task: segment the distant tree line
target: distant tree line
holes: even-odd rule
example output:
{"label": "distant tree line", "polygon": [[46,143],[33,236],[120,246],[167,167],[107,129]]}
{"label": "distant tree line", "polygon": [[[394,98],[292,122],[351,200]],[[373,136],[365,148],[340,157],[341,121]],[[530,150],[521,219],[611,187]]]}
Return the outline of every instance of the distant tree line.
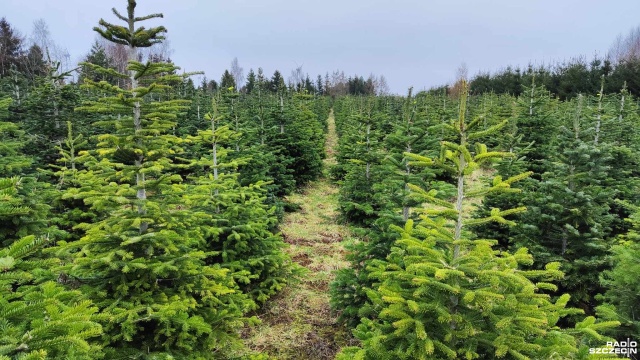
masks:
{"label": "distant tree line", "polygon": [[[525,67],[507,66],[495,72],[481,72],[469,79],[470,93],[476,95],[491,93],[521,96],[523,87],[532,83],[534,76],[536,83],[542,85],[561,100],[568,100],[576,97],[580,94],[597,94],[601,87],[601,80],[604,76],[604,93],[619,93],[624,87],[631,94],[636,96],[640,95],[640,26],[631,30],[627,36],[620,35],[615,41],[605,56],[596,56],[590,61],[584,56],[575,57],[567,61],[537,66],[530,64]],[[459,92],[455,84],[431,88],[428,92],[435,94],[447,93],[453,96]]]}
{"label": "distant tree line", "polygon": [[237,57],[231,64],[231,69],[225,70],[220,81],[204,79],[199,88],[214,91],[220,89],[227,90],[231,88],[240,93],[250,94],[258,89],[265,92],[277,93],[286,90],[317,95],[325,95],[334,97],[348,95],[387,95],[390,91],[385,77],[371,74],[366,78],[357,74],[347,77],[343,71],[335,70],[331,75],[327,72],[324,77],[320,75],[313,79],[299,67],[293,70],[290,77],[285,81],[283,74],[277,69],[270,78],[266,76],[263,69],[259,67],[257,72],[250,68],[245,83],[242,69],[237,65]]}
{"label": "distant tree line", "polygon": [[640,77],[638,77],[640,66],[638,59],[625,60],[615,64],[608,59],[594,58],[591,62],[587,62],[584,57],[577,57],[567,62],[555,65],[535,67],[531,66],[524,69],[508,67],[501,71],[494,74],[482,73],[473,78],[471,82],[471,91],[475,94],[481,94],[491,92],[521,96],[522,86],[531,83],[533,76],[537,82],[543,85],[562,100],[572,99],[579,94],[596,93],[600,90],[601,77],[605,77],[604,93],[616,93],[626,86],[633,95],[638,95],[640,91]]}
{"label": "distant tree line", "polygon": [[[470,78],[470,92],[475,95],[491,93],[521,96],[523,87],[532,82],[534,78],[536,83],[543,85],[561,100],[568,100],[576,97],[580,94],[596,93],[600,90],[602,77],[604,77],[604,93],[619,93],[624,87],[633,95],[640,95],[640,59],[622,60],[616,64],[610,60],[596,57],[588,63],[584,57],[577,57],[566,62],[550,65],[535,66],[529,65],[525,68],[508,66],[494,73],[482,72]],[[435,87],[428,90],[429,93],[438,94],[446,93],[451,94],[456,94],[456,84]]]}

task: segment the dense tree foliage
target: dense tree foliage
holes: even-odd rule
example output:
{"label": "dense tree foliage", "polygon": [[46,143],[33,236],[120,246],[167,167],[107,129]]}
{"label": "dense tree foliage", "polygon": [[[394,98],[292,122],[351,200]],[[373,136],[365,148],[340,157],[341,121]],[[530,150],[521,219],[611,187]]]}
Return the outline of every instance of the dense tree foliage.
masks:
{"label": "dense tree foliage", "polygon": [[[23,358],[124,358],[219,358],[242,346],[238,338],[238,327],[258,321],[248,314],[279,291],[297,271],[283,251],[284,243],[276,227],[285,205],[282,197],[321,175],[327,102],[291,92],[280,79],[275,93],[258,83],[256,96],[238,94],[233,78],[223,79],[221,92],[208,84],[197,90],[188,75],[178,75],[178,67],[155,56],[143,63],[140,49],[162,42],[165,27],[143,28],[137,24],[162,15],[136,16],[136,1],[129,0],[125,15],[113,9],[122,26],[102,20],[95,30],[108,41],[126,49],[129,64],[122,70],[97,41],[81,66],[81,87],[68,82],[56,63],[46,64],[48,70],[33,81],[11,62],[4,84],[8,85],[0,106],[0,128],[3,141],[0,160],[4,176],[17,176],[2,179],[2,264],[4,273],[1,311],[14,314],[4,317],[3,355]],[[38,322],[43,308],[51,312],[48,323]],[[20,339],[31,332],[44,333],[26,340]],[[49,300],[31,304],[44,296]]]}
{"label": "dense tree foliage", "polygon": [[[509,123],[508,119],[489,126],[482,125],[486,114],[467,122],[467,101],[465,92],[460,98],[459,116],[443,127],[444,138],[456,138],[456,142],[443,141],[439,155],[431,157],[404,151],[409,166],[434,167],[452,176],[457,189],[452,201],[438,198],[436,189],[407,183],[418,203],[429,204],[413,209],[420,214],[415,220],[405,215],[405,226],[390,225],[398,235],[387,253],[369,254],[369,259],[353,255],[361,265],[339,275],[334,287],[335,304],[349,316],[358,316],[362,320],[353,333],[362,341],[362,348],[346,348],[338,358],[480,358],[509,356],[514,358],[551,357],[556,354],[566,358],[581,358],[587,356],[586,338],[591,338],[595,344],[604,340],[598,333],[616,326],[616,321],[597,321],[590,316],[559,333],[555,330],[564,316],[583,313],[584,310],[565,308],[570,297],[566,294],[553,299],[546,292],[555,292],[559,288],[553,283],[563,279],[560,262],[546,263],[540,270],[517,270],[533,265],[533,258],[523,246],[513,253],[505,251],[496,252],[492,249],[498,242],[484,238],[476,239],[469,226],[493,222],[509,225],[514,223],[504,217],[524,212],[524,206],[503,210],[494,207],[483,217],[472,217],[469,203],[475,198],[503,192],[514,193],[511,185],[530,176],[532,172],[515,174],[507,178],[497,175],[487,188],[470,187],[467,183],[475,171],[501,158],[515,156],[509,152],[489,151],[478,139],[494,136]],[[575,283],[565,289],[576,291],[576,278],[586,271],[582,269],[566,276]],[[361,286],[360,292],[349,290]],[[361,310],[355,312],[351,309],[355,306]]]}
{"label": "dense tree foliage", "polygon": [[[470,91],[474,94],[496,93],[501,94],[508,94],[519,96],[526,92],[523,86],[527,86],[532,83],[532,79],[536,78],[538,84],[543,86],[559,98],[563,100],[574,98],[581,94],[596,94],[599,90],[602,76],[606,77],[604,89],[608,93],[618,92],[623,86],[627,86],[631,94],[636,96],[640,95],[640,78],[637,73],[640,68],[640,60],[636,58],[627,58],[614,62],[606,58],[595,57],[590,63],[583,57],[577,57],[566,62],[537,67],[532,65],[522,68],[509,66],[494,73],[479,73],[470,80]],[[440,88],[433,88],[431,92],[437,92]]]}
{"label": "dense tree foliage", "polygon": [[[48,46],[28,42],[2,17],[0,24],[0,359],[231,359],[243,352],[243,327],[257,324],[259,311],[302,272],[289,256],[280,226],[286,212],[296,209],[286,198],[327,174],[338,187],[338,220],[351,228],[347,258],[350,266],[337,271],[330,289],[332,307],[355,338],[338,354],[339,359],[587,358],[589,347],[600,347],[610,339],[640,337],[638,271],[640,211],[640,155],[639,62],[630,43],[613,61],[579,59],[548,67],[508,68],[493,74],[479,74],[467,84],[462,76],[453,86],[392,97],[383,76],[347,76],[339,70],[312,78],[299,67],[288,76],[250,69],[246,75],[236,59],[212,81],[183,73],[161,49],[167,30],[160,25],[145,28],[145,20],[162,18],[162,14],[138,15],[135,0],[128,0],[126,13],[113,9],[118,25],[102,19],[94,30],[101,37],[84,56],[76,79],[48,54]],[[336,164],[324,170],[326,121],[333,110],[337,129]]]}

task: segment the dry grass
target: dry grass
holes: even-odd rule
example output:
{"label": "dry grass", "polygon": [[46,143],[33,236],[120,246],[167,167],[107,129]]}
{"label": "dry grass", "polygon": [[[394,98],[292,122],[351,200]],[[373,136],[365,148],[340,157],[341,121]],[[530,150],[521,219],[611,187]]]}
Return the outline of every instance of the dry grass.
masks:
{"label": "dry grass", "polygon": [[336,164],[335,154],[337,150],[338,138],[336,130],[335,120],[333,114],[333,109],[329,115],[328,126],[328,131],[326,139],[325,148],[326,153],[327,157],[324,161],[324,165],[325,170]]}
{"label": "dry grass", "polygon": [[[333,359],[339,350],[351,337],[347,331],[336,323],[337,316],[331,312],[329,302],[329,284],[334,278],[335,270],[346,267],[350,264],[344,259],[345,251],[344,245],[350,236],[348,228],[336,223],[338,188],[325,177],[312,183],[300,193],[289,196],[287,200],[302,206],[298,212],[287,214],[281,227],[285,240],[289,245],[287,251],[295,262],[307,269],[307,273],[296,283],[291,284],[281,293],[269,301],[257,316],[261,319],[262,324],[253,328],[244,329],[243,336],[246,345],[253,351],[265,353],[277,359],[302,359],[306,360],[325,359]],[[327,137],[325,168],[335,163],[333,151],[336,145],[335,123],[332,114],[329,119],[329,133]]]}

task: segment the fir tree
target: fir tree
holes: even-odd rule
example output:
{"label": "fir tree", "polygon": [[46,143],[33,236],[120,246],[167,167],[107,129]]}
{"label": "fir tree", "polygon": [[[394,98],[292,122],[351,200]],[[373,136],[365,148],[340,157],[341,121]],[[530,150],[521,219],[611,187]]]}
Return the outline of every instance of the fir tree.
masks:
{"label": "fir tree", "polygon": [[248,75],[247,76],[247,82],[245,86],[245,90],[246,94],[251,94],[256,87],[256,75],[252,68],[251,70],[250,68]]}
{"label": "fir tree", "polygon": [[236,81],[231,73],[227,70],[226,69],[222,76],[220,83],[220,90],[221,88],[223,92],[233,92],[237,90],[236,85],[237,87]]}
{"label": "fir tree", "polygon": [[0,78],[10,75],[10,70],[12,66],[19,66],[19,61],[22,55],[22,40],[6,19],[3,16],[0,20]]}
{"label": "fir tree", "polygon": [[414,166],[436,166],[455,175],[458,184],[455,202],[451,203],[435,198],[435,192],[412,186],[416,196],[433,205],[424,209],[419,221],[408,220],[404,228],[396,227],[401,236],[386,261],[380,261],[372,265],[371,275],[381,283],[377,290],[367,293],[379,311],[377,319],[364,318],[354,334],[363,341],[363,348],[345,348],[338,359],[356,358],[367,359],[437,359],[509,357],[520,359],[560,356],[564,358],[586,356],[587,348],[581,347],[583,335],[602,341],[596,330],[615,326],[615,322],[596,323],[594,318],[587,318],[574,329],[559,332],[555,324],[562,317],[580,310],[564,308],[570,296],[564,295],[554,303],[539,290],[552,290],[557,287],[550,282],[562,277],[558,263],[551,263],[540,271],[521,271],[518,267],[534,261],[524,248],[512,254],[507,252],[498,253],[493,250],[494,240],[470,240],[465,228],[471,224],[490,221],[510,222],[504,217],[525,210],[521,208],[504,210],[494,209],[489,217],[482,219],[469,219],[465,203],[471,198],[498,191],[508,191],[513,183],[530,175],[525,173],[506,179],[497,176],[490,187],[479,190],[468,190],[464,180],[480,166],[507,154],[489,151],[479,142],[473,149],[471,142],[494,133],[506,123],[501,123],[485,130],[478,130],[479,120],[465,122],[466,92],[462,91],[459,118],[447,127],[459,137],[457,143],[443,142],[440,156],[434,159],[414,154],[407,154]]}
{"label": "fir tree", "polygon": [[90,206],[85,205],[82,199],[74,198],[73,193],[66,190],[81,186],[78,178],[87,171],[81,165],[90,161],[95,161],[87,151],[88,142],[82,134],[74,134],[72,123],[68,120],[67,125],[67,137],[57,147],[59,154],[56,165],[51,165],[55,170],[51,173],[57,180],[56,188],[57,192],[52,204],[53,211],[59,215],[53,220],[60,229],[66,232],[65,239],[68,241],[78,240],[83,233],[75,227],[81,223],[92,223],[98,220],[96,213],[90,209]]}
{"label": "fir tree", "polygon": [[374,200],[374,194],[373,186],[382,180],[379,176],[379,170],[382,144],[378,141],[380,135],[376,125],[374,103],[369,99],[359,104],[359,110],[348,118],[349,125],[343,127],[344,134],[340,140],[339,153],[347,155],[347,159],[341,161],[346,172],[345,178],[341,183],[339,201],[341,213],[344,219],[357,226],[368,226],[377,218],[378,205]]}
{"label": "fir tree", "polygon": [[275,111],[274,118],[279,130],[276,134],[272,133],[268,141],[276,155],[286,159],[287,171],[293,175],[297,187],[303,186],[309,182],[318,178],[322,172],[322,157],[324,153],[324,134],[322,125],[323,120],[318,119],[317,115],[313,113],[309,107],[310,96],[299,94],[285,100],[284,94],[279,96],[279,109]]}
{"label": "fir tree", "polygon": [[[373,119],[366,125],[375,130],[366,132],[366,141],[356,138],[357,130],[345,126],[340,149],[340,153],[357,155],[362,152],[366,159],[365,176],[369,171],[372,175],[366,181],[361,174],[359,183],[353,181],[354,175],[363,171],[356,166],[363,160],[349,160],[356,163],[349,167],[341,188],[341,211],[346,215],[350,205],[355,206],[344,200],[361,196],[361,208],[367,205],[373,210],[364,224],[355,218],[349,219],[352,223],[368,227],[356,231],[364,240],[351,247],[348,257],[351,263],[351,268],[341,270],[332,284],[332,306],[341,312],[341,320],[354,327],[360,317],[370,315],[372,311],[371,305],[366,296],[366,291],[376,286],[377,281],[369,277],[368,267],[373,261],[385,259],[398,236],[394,231],[389,231],[390,225],[401,225],[411,217],[416,217],[410,210],[419,203],[415,199],[410,197],[409,184],[424,186],[433,178],[433,172],[410,166],[404,152],[422,153],[434,144],[424,139],[430,129],[425,111],[418,111],[419,105],[417,99],[409,91],[409,96],[402,100],[400,112],[388,114],[380,101],[372,110],[375,115],[367,115]],[[392,131],[384,136],[384,142],[378,141],[382,136],[380,128],[390,123]],[[363,151],[358,151],[358,147],[364,147]],[[357,116],[349,120],[358,120]]]}
{"label": "fir tree", "polygon": [[221,263],[224,268],[228,268],[245,293],[249,294],[255,301],[264,302],[285,284],[289,270],[286,264],[287,258],[281,251],[284,244],[280,235],[272,232],[276,225],[275,208],[268,208],[265,204],[264,190],[265,182],[261,181],[244,186],[239,183],[237,169],[240,163],[247,160],[230,158],[228,148],[222,145],[234,142],[238,134],[225,125],[220,125],[223,119],[215,99],[212,112],[204,115],[211,125],[210,130],[202,131],[193,140],[210,145],[211,154],[198,161],[198,166],[208,169],[207,174],[197,179],[194,194],[190,200],[194,209],[210,214],[199,226],[208,236],[206,240],[206,251],[214,255],[209,261]]}
{"label": "fir tree", "polygon": [[603,286],[607,288],[606,292],[598,298],[606,304],[613,306],[617,314],[616,318],[621,322],[621,326],[615,333],[617,338],[626,337],[636,338],[640,332],[640,315],[637,310],[640,302],[640,285],[637,280],[637,276],[640,266],[638,259],[640,255],[640,216],[639,207],[634,207],[634,212],[630,219],[633,227],[629,233],[619,238],[620,242],[611,248],[612,255],[610,259],[612,266],[611,270],[604,271],[600,276],[600,280]]}
{"label": "fir tree", "polygon": [[[44,200],[45,184],[37,181],[32,175],[31,167],[33,163],[33,158],[24,155],[24,149],[27,144],[24,133],[17,124],[7,121],[9,116],[8,107],[13,101],[9,98],[0,100],[0,156],[0,175],[13,178],[16,194],[9,198],[5,198],[0,206],[10,208],[15,206],[23,209],[19,213],[4,215],[0,214],[0,245],[9,245],[17,239],[31,235],[44,233],[48,225],[47,220],[49,213],[49,207]],[[48,229],[54,232],[55,229]]]}
{"label": "fir tree", "polygon": [[43,51],[38,45],[34,44],[29,47],[29,48],[23,60],[24,73],[28,76],[30,82],[34,83],[38,77],[45,76],[47,73],[47,65],[45,61]]}
{"label": "fir tree", "polygon": [[[32,256],[44,243],[45,239],[27,236],[0,250],[0,269],[3,274],[0,282],[0,359],[6,360],[13,359],[102,359],[101,345],[88,342],[102,333],[101,326],[95,321],[97,309],[90,301],[82,299],[80,291],[67,291],[53,281],[42,276],[45,269],[52,266],[51,262]],[[11,180],[4,178],[0,180],[0,193],[7,197],[6,183]],[[7,215],[1,208],[0,215]]]}
{"label": "fir tree", "polygon": [[531,210],[521,216],[521,224],[514,228],[511,237],[516,247],[527,247],[540,262],[538,269],[545,263],[555,261],[561,262],[567,275],[565,280],[561,282],[563,292],[571,293],[573,303],[589,311],[593,308],[593,296],[602,291],[598,282],[598,273],[607,267],[606,253],[609,247],[612,217],[609,204],[616,195],[613,188],[604,186],[610,170],[610,157],[605,149],[595,144],[595,127],[584,114],[584,96],[579,96],[577,100],[569,104],[573,109],[565,123],[560,129],[555,150],[546,162],[548,171],[543,174],[541,181],[526,193],[523,201]]}
{"label": "fir tree", "polygon": [[322,76],[318,74],[315,86],[318,95],[324,95],[325,93],[325,91]]}
{"label": "fir tree", "polygon": [[261,91],[265,92],[269,91],[269,81],[264,74],[263,68],[259,67],[258,70],[256,77],[256,85]]}
{"label": "fir tree", "polygon": [[[38,161],[38,165],[42,168],[46,168],[48,164],[54,164],[57,154],[55,146],[60,143],[66,134],[66,122],[73,119],[74,108],[80,104],[80,94],[76,85],[65,84],[66,78],[70,76],[70,72],[60,73],[60,63],[54,63],[49,65],[47,74],[36,82],[36,86],[29,94],[22,105],[25,116],[23,123],[24,130],[28,132],[31,142],[24,153],[35,157]],[[76,128],[87,134],[91,133],[89,122],[76,120]]]}
{"label": "fir tree", "polygon": [[[95,159],[82,164],[89,170],[78,175],[79,187],[70,189],[67,196],[84,200],[100,217],[99,221],[77,225],[85,234],[79,241],[60,244],[59,252],[72,253],[75,258],[68,270],[70,276],[81,284],[81,288],[110,318],[104,324],[107,357],[166,358],[172,356],[183,358],[212,358],[225,349],[237,345],[235,329],[243,323],[243,313],[253,306],[251,301],[241,294],[228,270],[207,261],[211,254],[204,251],[206,233],[196,225],[207,215],[185,207],[191,196],[190,187],[181,183],[181,177],[173,171],[187,163],[179,157],[181,139],[168,134],[174,127],[177,113],[186,110],[186,101],[165,96],[171,85],[182,82],[183,77],[175,74],[176,66],[168,63],[136,62],[137,48],[150,46],[163,40],[164,27],[136,28],[137,23],[163,15],[156,14],[140,17],[135,16],[136,1],[128,0],[127,15],[122,15],[114,8],[113,13],[126,25],[115,25],[102,20],[95,30],[109,41],[127,46],[129,51],[128,74],[120,74],[93,64],[83,64],[100,73],[108,73],[128,81],[128,88],[120,88],[103,81],[97,83],[86,78],[84,86],[110,94],[84,104],[78,111],[107,114],[99,123],[108,132],[99,136]],[[159,101],[162,96],[170,100]]]}
{"label": "fir tree", "polygon": [[11,176],[20,174],[30,167],[33,161],[32,159],[22,154],[22,149],[25,145],[24,132],[15,123],[6,121],[9,117],[9,107],[12,102],[11,98],[0,99],[0,138],[2,145],[0,149],[0,172],[5,176]]}
{"label": "fir tree", "polygon": [[270,90],[275,93],[279,94],[286,90],[286,87],[284,79],[280,72],[276,70],[273,75],[270,82]]}
{"label": "fir tree", "polygon": [[[105,49],[97,40],[92,46],[89,52],[83,61],[87,63],[98,65],[105,69],[113,68],[111,63],[112,61],[107,54]],[[117,81],[113,76],[106,73],[99,73],[93,70],[89,67],[86,66],[82,67],[79,75],[78,82],[81,83],[87,78],[95,82],[104,81],[113,84]]]}
{"label": "fir tree", "polygon": [[[90,344],[87,340],[99,336],[102,332],[100,325],[94,321],[97,308],[89,301],[83,300],[80,291],[66,291],[54,281],[51,270],[57,261],[37,256],[41,247],[50,239],[31,235],[25,237],[13,239],[11,245],[0,248],[0,324],[0,359],[55,359],[59,358],[90,359],[101,358],[101,347],[95,344]],[[15,178],[0,178],[0,219],[5,219],[26,214],[31,210],[20,200],[17,188],[19,180]]]}

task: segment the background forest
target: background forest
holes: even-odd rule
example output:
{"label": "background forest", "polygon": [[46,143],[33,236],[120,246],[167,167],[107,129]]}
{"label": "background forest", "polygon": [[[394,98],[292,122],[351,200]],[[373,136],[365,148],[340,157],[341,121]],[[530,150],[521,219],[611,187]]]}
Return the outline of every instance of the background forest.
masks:
{"label": "background forest", "polygon": [[[582,58],[550,67],[505,70],[468,78],[463,68],[454,84],[399,96],[390,94],[384,76],[346,76],[340,71],[311,79],[299,66],[287,81],[279,71],[268,77],[261,69],[244,74],[236,59],[218,81],[205,79],[196,86],[192,73],[184,73],[160,50],[167,29],[142,25],[163,14],[137,14],[135,0],[128,0],[126,10],[115,9],[93,29],[101,36],[76,70],[64,70],[49,40],[26,42],[4,17],[0,25],[0,359],[274,359],[279,358],[396,359],[587,359],[591,350],[615,339],[640,339],[640,264],[640,108],[640,54],[634,52],[634,36],[618,41],[615,56],[586,63]],[[332,321],[329,333],[320,334],[323,353],[255,346],[255,333],[272,307],[309,275],[309,265],[291,254],[292,239],[281,231],[287,215],[307,211],[291,199],[306,193],[322,180],[337,188],[337,217],[328,220],[348,226],[349,235],[332,241],[344,243],[348,266],[333,270],[323,291],[330,299]],[[330,191],[322,193],[330,208]],[[312,343],[300,337],[303,348]]]}

